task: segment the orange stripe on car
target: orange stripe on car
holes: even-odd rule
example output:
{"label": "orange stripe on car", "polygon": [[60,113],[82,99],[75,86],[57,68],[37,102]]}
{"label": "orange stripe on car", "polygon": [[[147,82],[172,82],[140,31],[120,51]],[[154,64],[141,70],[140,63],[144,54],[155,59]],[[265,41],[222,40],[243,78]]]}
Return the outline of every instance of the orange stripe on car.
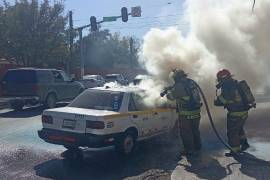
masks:
{"label": "orange stripe on car", "polygon": [[104,119],[108,120],[109,119],[113,119],[117,118],[126,117],[134,115],[144,115],[151,114],[155,112],[168,112],[173,111],[173,109],[169,109],[160,108],[156,109],[151,109],[143,111],[136,111],[124,113],[115,114],[111,115],[104,116]]}

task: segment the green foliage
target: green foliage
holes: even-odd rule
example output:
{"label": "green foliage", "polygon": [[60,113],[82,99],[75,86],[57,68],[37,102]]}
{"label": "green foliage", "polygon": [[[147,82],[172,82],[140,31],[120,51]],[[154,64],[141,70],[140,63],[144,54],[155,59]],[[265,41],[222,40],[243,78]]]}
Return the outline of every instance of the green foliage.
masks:
{"label": "green foliage", "polygon": [[1,22],[0,31],[0,55],[2,58],[15,59],[17,62],[22,63],[26,66],[54,66],[67,59],[68,51],[68,47],[65,29],[67,17],[63,15],[64,9],[63,4],[56,2],[50,6],[49,0],[44,0],[40,5],[38,0],[21,0],[15,2],[14,6],[4,2],[4,6],[0,8],[0,24]]}
{"label": "green foliage", "polygon": [[[69,58],[69,32],[67,29],[68,16],[64,12],[64,6],[62,2],[45,0],[41,1],[37,0],[17,0],[14,4],[10,4],[5,1],[0,6],[0,58],[12,59],[25,66],[42,67],[57,67],[66,63]],[[104,30],[96,32],[91,32],[85,37],[83,39],[84,48],[83,49],[86,67],[112,67],[116,65],[134,66],[138,65],[137,60],[137,53],[139,49],[139,41],[135,39],[134,42],[132,57],[130,51],[130,37],[121,37],[120,34],[112,34],[107,30]],[[71,62],[72,69],[80,65],[80,54],[78,38],[78,32],[74,32],[76,42],[74,45],[74,56]]]}
{"label": "green foliage", "polygon": [[[112,34],[107,30],[103,30],[101,31],[93,32],[83,38],[83,51],[85,62],[86,67],[97,67],[95,68],[104,67],[123,66],[128,67],[132,66],[133,67],[138,66],[138,60],[137,62],[138,57],[137,53],[138,53],[140,45],[137,39],[133,38],[133,42],[132,55],[130,49],[130,37],[121,37],[119,33]],[[78,43],[76,46],[76,59],[79,60],[80,56],[79,45]],[[77,65],[79,65],[79,61],[78,61]]]}

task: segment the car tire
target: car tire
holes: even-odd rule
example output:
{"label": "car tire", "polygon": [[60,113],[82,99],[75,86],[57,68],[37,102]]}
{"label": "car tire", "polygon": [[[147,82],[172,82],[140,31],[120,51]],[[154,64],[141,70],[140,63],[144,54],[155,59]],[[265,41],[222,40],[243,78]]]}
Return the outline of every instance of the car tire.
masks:
{"label": "car tire", "polygon": [[53,93],[52,93],[48,94],[48,95],[45,102],[45,107],[49,109],[57,107],[56,106],[57,98],[55,94]]}
{"label": "car tire", "polygon": [[132,132],[132,131],[128,131],[122,135],[117,141],[116,146],[116,150],[120,155],[129,156],[133,153],[136,146],[136,137],[135,133]]}
{"label": "car tire", "polygon": [[16,111],[22,111],[24,104],[25,103],[17,101],[12,103],[11,104],[11,108],[15,110]]}

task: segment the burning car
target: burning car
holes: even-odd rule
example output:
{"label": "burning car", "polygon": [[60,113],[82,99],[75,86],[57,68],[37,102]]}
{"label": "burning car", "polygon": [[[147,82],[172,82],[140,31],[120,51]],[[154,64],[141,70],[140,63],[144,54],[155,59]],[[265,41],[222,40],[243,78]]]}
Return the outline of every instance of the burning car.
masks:
{"label": "burning car", "polygon": [[154,137],[169,132],[175,127],[177,120],[176,110],[168,105],[164,105],[161,107],[154,107],[150,108],[144,105],[142,97],[143,91],[141,90],[128,87],[116,87],[112,88],[104,87],[98,87],[86,90],[76,98],[66,107],[44,110],[42,117],[42,122],[43,128],[37,132],[39,137],[45,141],[53,144],[62,145],[72,152],[79,152],[79,147],[86,147],[101,150],[113,147],[119,152],[125,155],[129,155],[133,152],[136,142]]}

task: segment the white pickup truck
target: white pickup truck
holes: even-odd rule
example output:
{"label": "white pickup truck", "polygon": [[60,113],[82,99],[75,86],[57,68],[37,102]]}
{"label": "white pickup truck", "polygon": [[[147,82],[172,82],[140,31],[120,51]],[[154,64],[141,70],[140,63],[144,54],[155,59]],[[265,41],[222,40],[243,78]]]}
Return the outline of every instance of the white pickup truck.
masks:
{"label": "white pickup truck", "polygon": [[142,103],[141,90],[134,90],[134,88],[125,87],[109,88],[104,87],[100,88],[94,88],[86,90],[76,98],[66,107],[44,110],[42,117],[42,122],[43,128],[37,132],[39,137],[49,143],[62,145],[71,150],[78,149],[78,147],[88,147],[102,150],[107,147],[115,146],[118,151],[125,155],[128,155],[133,152],[136,142],[156,136],[165,133],[167,133],[175,127],[177,120],[176,112],[174,108],[164,107],[148,108]]}

